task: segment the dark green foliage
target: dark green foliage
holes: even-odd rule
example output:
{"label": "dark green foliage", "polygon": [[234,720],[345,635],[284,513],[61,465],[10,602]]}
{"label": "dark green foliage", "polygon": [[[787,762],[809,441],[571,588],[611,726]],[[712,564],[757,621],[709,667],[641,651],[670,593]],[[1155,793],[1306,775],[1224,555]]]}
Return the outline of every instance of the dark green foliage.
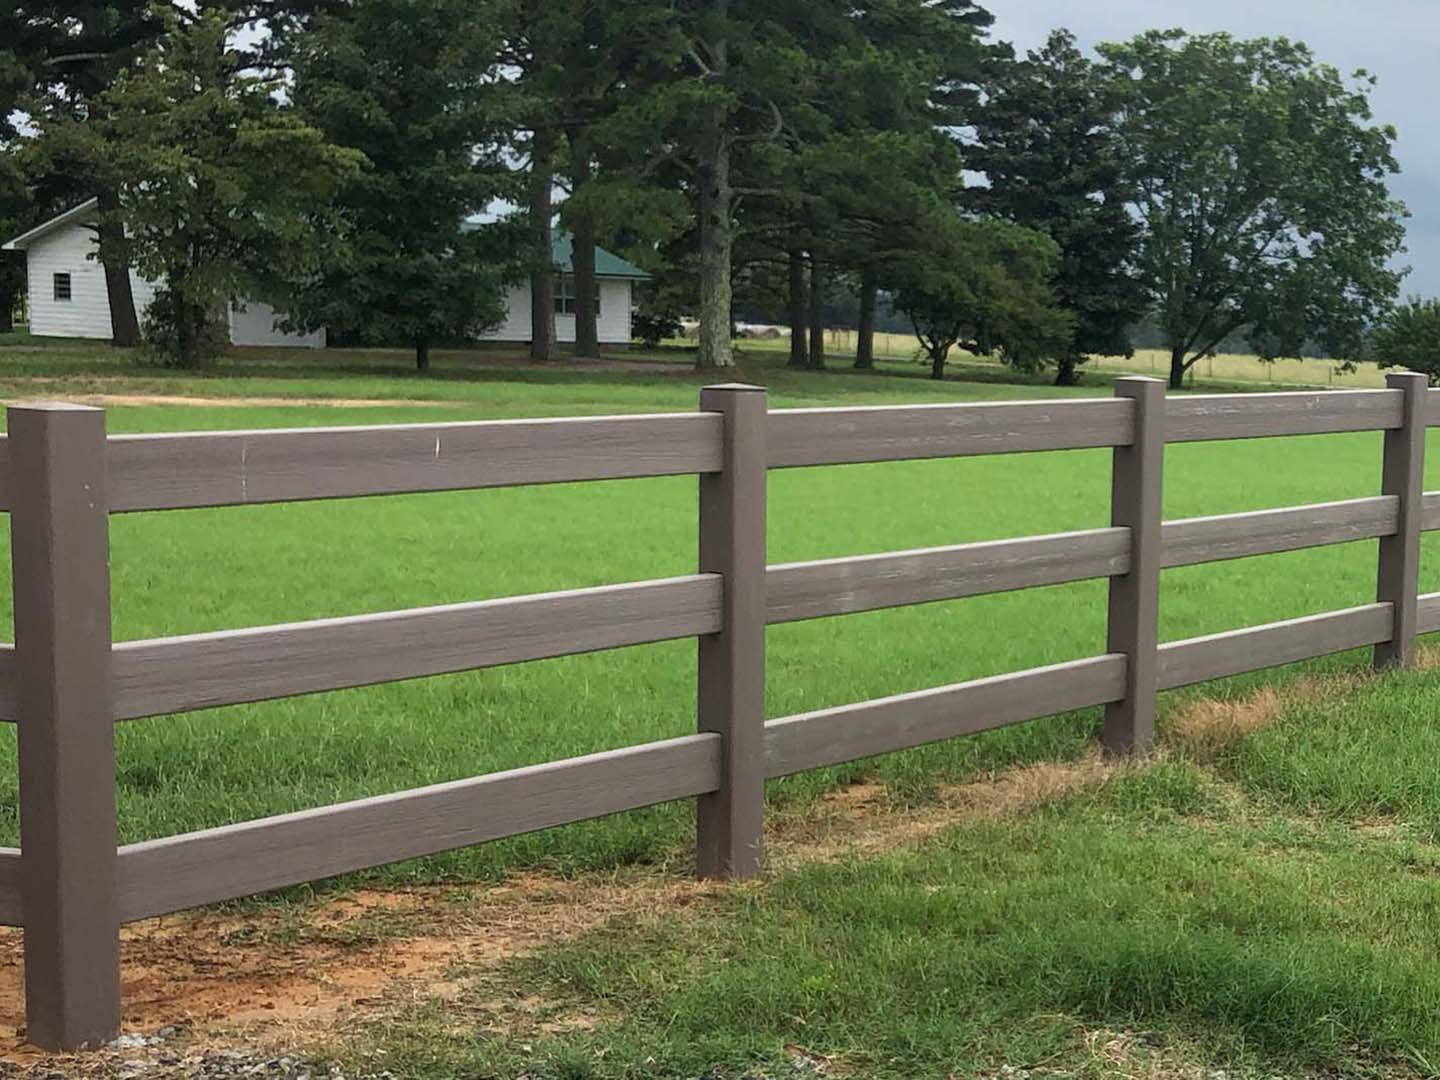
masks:
{"label": "dark green foliage", "polygon": [[1297,356],[1312,337],[1331,356],[1345,360],[1363,354],[1366,332],[1393,303],[1401,274],[1387,264],[1402,248],[1404,208],[1389,195],[1386,179],[1399,169],[1392,153],[1394,129],[1372,123],[1369,98],[1375,80],[1363,72],[1350,80],[1318,61],[1305,45],[1281,39],[1238,40],[1225,33],[1192,35],[1176,30],[1147,32],[1126,43],[1099,47],[1120,98],[1122,149],[1135,183],[1134,206],[1143,226],[1139,266],[1171,353],[1170,384],[1178,387],[1186,370],[1242,326],[1261,357]]}
{"label": "dark green foliage", "polygon": [[1067,344],[1073,331],[1071,316],[1055,307],[1049,284],[1057,257],[1057,246],[1045,235],[999,220],[970,221],[944,216],[933,218],[924,244],[897,275],[899,286],[893,304],[908,316],[931,361],[931,378],[942,379],[949,350],[958,345],[976,354],[998,353],[1004,361],[1022,370],[1033,370]]}
{"label": "dark green foliage", "polygon": [[661,308],[647,309],[643,307],[633,315],[632,326],[634,337],[650,349],[657,348],[663,340],[678,337],[682,328],[681,320],[672,310]]}
{"label": "dark green foliage", "polygon": [[227,49],[228,23],[212,11],[197,18],[167,17],[167,32],[141,64],[118,75],[112,87],[98,94],[99,114],[80,120],[48,114],[41,124],[41,146],[53,159],[81,162],[87,174],[129,179],[121,189],[121,203],[112,210],[101,204],[101,228],[125,229],[117,256],[166,290],[170,309],[157,315],[158,325],[169,329],[153,347],[166,349],[168,361],[182,367],[202,364],[215,356],[215,339],[207,324],[232,299],[279,299],[285,280],[315,273],[330,220],[327,207],[339,181],[358,166],[358,155],[330,144],[275,95],[272,81],[254,73],[242,57]]}
{"label": "dark green foliage", "polygon": [[292,309],[297,326],[341,326],[372,343],[412,345],[419,368],[426,368],[431,343],[475,335],[497,324],[503,314],[503,287],[520,273],[515,245],[505,227],[466,227],[465,218],[483,211],[495,197],[513,193],[513,178],[501,160],[501,136],[506,132],[505,93],[498,77],[498,7],[461,0],[361,0],[342,13],[320,17],[297,44],[293,98],[300,112],[332,141],[364,154],[366,166],[349,177],[336,199],[340,222],[325,259],[315,273],[295,280]]}
{"label": "dark green foliage", "polygon": [[223,301],[218,305],[179,292],[163,284],[154,293],[142,321],[142,329],[146,352],[164,367],[196,367],[207,363],[222,353],[229,343],[229,325]]}
{"label": "dark green foliage", "polygon": [[1432,384],[1440,382],[1440,300],[1414,297],[1390,313],[1373,335],[1370,358],[1378,361],[1381,367],[1399,366],[1428,375]]}
{"label": "dark green foliage", "polygon": [[1045,233],[1059,245],[1060,255],[1054,282],[1057,304],[1074,316],[1074,336],[1068,347],[1053,357],[1058,385],[1078,382],[1078,368],[1088,354],[1132,355],[1129,331],[1145,310],[1146,296],[1134,270],[1140,229],[1129,208],[1133,190],[1115,125],[1117,103],[1114,88],[1081,53],[1070,33],[1056,30],[1042,48],[1013,64],[994,64],[991,91],[975,125],[978,145],[967,151],[967,166],[986,174],[987,185],[970,191],[970,202],[979,209]]}

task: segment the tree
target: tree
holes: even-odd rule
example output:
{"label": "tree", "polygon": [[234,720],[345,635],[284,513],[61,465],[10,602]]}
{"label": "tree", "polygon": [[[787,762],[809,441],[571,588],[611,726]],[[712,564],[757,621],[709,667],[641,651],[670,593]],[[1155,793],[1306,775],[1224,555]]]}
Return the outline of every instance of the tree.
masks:
{"label": "tree", "polygon": [[1417,296],[1394,309],[1374,332],[1370,353],[1382,368],[1399,366],[1428,375],[1432,385],[1440,383],[1440,299],[1422,299]]}
{"label": "tree", "polygon": [[1083,56],[1069,31],[1059,30],[1022,61],[997,65],[988,96],[975,121],[976,145],[967,152],[967,167],[985,173],[987,186],[971,189],[969,201],[976,209],[1046,233],[1061,249],[1054,287],[1058,304],[1074,316],[1075,336],[1056,358],[1056,385],[1074,385],[1087,354],[1131,355],[1129,331],[1145,312],[1146,296],[1134,269],[1140,231],[1128,205],[1134,201],[1118,131],[1116,85]]}
{"label": "tree", "polygon": [[1242,327],[1262,358],[1299,354],[1310,339],[1335,358],[1355,358],[1364,347],[1366,332],[1393,302],[1402,275],[1387,264],[1402,248],[1404,207],[1390,197],[1386,179],[1399,169],[1392,153],[1394,128],[1372,124],[1369,96],[1375,80],[1362,71],[1349,80],[1317,60],[1306,46],[1283,39],[1237,40],[1224,33],[1195,35],[1175,30],[1144,33],[1127,43],[1103,45],[1099,50],[1119,95],[1121,151],[1135,178],[1134,209],[1141,223],[1139,277],[1146,283],[1171,355],[1170,385],[1178,388],[1190,367]]}
{"label": "tree", "polygon": [[294,97],[298,109],[333,142],[361,151],[368,164],[348,177],[338,194],[339,250],[317,273],[298,282],[293,308],[297,326],[343,326],[372,342],[411,345],[419,371],[427,370],[434,342],[477,335],[501,321],[505,286],[523,270],[515,237],[507,225],[467,226],[465,221],[498,198],[516,195],[513,175],[503,162],[502,141],[509,131],[504,82],[498,70],[500,12],[473,0],[357,0],[345,13],[317,17],[311,29],[296,40]]}
{"label": "tree", "polygon": [[1055,244],[1042,234],[999,220],[968,221],[954,217],[933,219],[926,233],[928,240],[899,275],[894,307],[911,320],[915,333],[931,362],[931,378],[942,379],[949,351],[957,345],[981,356],[998,352],[1003,361],[1023,370],[1033,370],[1055,349],[1063,347],[1073,331],[1072,316],[1056,307],[1048,285],[1059,253]]}
{"label": "tree", "polygon": [[833,0],[636,0],[620,6],[612,33],[627,44],[619,70],[627,92],[601,127],[606,144],[616,151],[631,148],[626,170],[638,183],[662,174],[673,179],[689,200],[694,228],[694,257],[700,327],[696,363],[702,370],[734,364],[731,336],[732,280],[739,201],[769,195],[763,185],[746,182],[755,176],[749,165],[764,156],[764,147],[783,138],[794,121],[792,110],[810,101],[818,58],[806,47],[812,37],[825,37],[828,25],[847,16],[848,7]]}
{"label": "tree", "polygon": [[250,71],[245,58],[227,49],[228,23],[221,13],[203,10],[199,15],[163,12],[166,31],[155,46],[98,97],[99,117],[79,122],[47,117],[40,135],[57,154],[88,166],[86,174],[137,178],[120,190],[121,206],[113,212],[101,208],[102,227],[117,225],[124,239],[123,260],[159,286],[147,320],[157,331],[157,346],[169,362],[188,367],[204,363],[222,343],[212,331],[226,304],[237,298],[274,299],[286,278],[315,272],[320,238],[327,230],[325,208],[342,178],[358,167],[359,155],[332,145],[276,97],[276,84]]}
{"label": "tree", "polygon": [[[5,90],[24,87],[17,103],[39,127],[105,120],[102,97],[121,75],[132,70],[161,39],[172,22],[191,18],[198,5],[182,0],[12,0],[0,19],[0,113],[11,116]],[[50,162],[57,170],[42,179],[52,186],[69,186],[72,202],[95,196],[101,210],[97,252],[105,274],[114,345],[132,348],[140,343],[120,202],[122,187],[142,182],[145,178],[81,171],[81,162],[45,151],[36,160]],[[203,0],[198,6],[211,16],[224,19],[231,30],[261,22],[269,29],[246,54],[250,65],[262,65],[313,10],[343,0]],[[91,158],[91,166],[99,170],[113,155]]]}

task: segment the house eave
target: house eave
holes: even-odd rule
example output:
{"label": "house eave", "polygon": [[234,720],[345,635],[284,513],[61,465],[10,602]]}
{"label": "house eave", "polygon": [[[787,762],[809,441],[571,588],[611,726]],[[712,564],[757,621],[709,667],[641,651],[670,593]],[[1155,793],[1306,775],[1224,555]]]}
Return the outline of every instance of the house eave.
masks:
{"label": "house eave", "polygon": [[25,251],[37,240],[49,233],[92,215],[98,207],[98,199],[93,198],[11,239],[0,246],[0,250],[11,251]]}

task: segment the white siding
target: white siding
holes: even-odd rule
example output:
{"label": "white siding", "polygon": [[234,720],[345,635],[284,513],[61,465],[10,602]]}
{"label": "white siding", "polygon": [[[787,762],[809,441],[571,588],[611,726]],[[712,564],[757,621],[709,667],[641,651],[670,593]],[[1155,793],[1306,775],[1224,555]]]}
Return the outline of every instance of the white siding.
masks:
{"label": "white siding", "polygon": [[[60,227],[31,241],[26,250],[30,330],[35,336],[72,337],[108,340],[113,336],[104,269],[97,259],[88,257],[97,246],[94,230],[78,222]],[[275,312],[266,305],[251,302],[244,314],[232,314],[232,343],[239,345],[285,345],[293,347],[324,347],[326,334],[298,335],[284,334],[274,329]],[[155,284],[131,272],[131,281],[137,316],[142,320],[155,292]],[[54,274],[69,273],[71,277],[71,300],[58,302],[54,297]]]}
{"label": "white siding", "polygon": [[[628,344],[632,339],[632,281],[624,278],[599,278],[600,313],[597,325],[598,339],[603,344]],[[531,296],[529,283],[511,286],[507,296],[507,315],[500,327],[482,336],[482,340],[517,342],[528,342],[531,338],[530,311]],[[573,343],[575,339],[575,321],[573,316],[557,315],[555,319],[557,340],[562,343]]]}
{"label": "white siding", "polygon": [[326,333],[323,329],[307,335],[290,333],[277,329],[276,324],[281,317],[272,307],[257,301],[248,301],[241,304],[232,304],[230,311],[230,336],[232,344],[239,346],[280,346],[296,348],[324,348],[326,344]]}
{"label": "white siding", "polygon": [[[77,224],[60,228],[33,241],[26,252],[30,330],[34,335],[104,339],[112,338],[111,321],[103,266],[95,259],[87,257],[96,250],[95,233],[89,228]],[[153,285],[132,273],[131,279],[137,314],[142,320],[155,290]],[[61,301],[54,300],[54,276],[57,272],[71,275],[71,300]]]}

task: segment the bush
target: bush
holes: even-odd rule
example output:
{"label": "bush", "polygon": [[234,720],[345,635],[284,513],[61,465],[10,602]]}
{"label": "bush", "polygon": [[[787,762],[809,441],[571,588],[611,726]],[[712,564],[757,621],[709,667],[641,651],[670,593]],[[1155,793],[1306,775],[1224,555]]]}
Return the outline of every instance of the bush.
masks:
{"label": "bush", "polygon": [[146,351],[156,362],[168,367],[193,368],[205,366],[221,354],[229,343],[229,328],[227,316],[223,306],[197,303],[186,299],[166,285],[157,289],[145,313],[142,327]]}
{"label": "bush", "polygon": [[663,339],[679,337],[682,328],[681,320],[673,311],[667,310],[650,311],[643,309],[635,313],[632,323],[632,331],[634,336],[641,341],[645,348],[652,349],[657,348]]}

